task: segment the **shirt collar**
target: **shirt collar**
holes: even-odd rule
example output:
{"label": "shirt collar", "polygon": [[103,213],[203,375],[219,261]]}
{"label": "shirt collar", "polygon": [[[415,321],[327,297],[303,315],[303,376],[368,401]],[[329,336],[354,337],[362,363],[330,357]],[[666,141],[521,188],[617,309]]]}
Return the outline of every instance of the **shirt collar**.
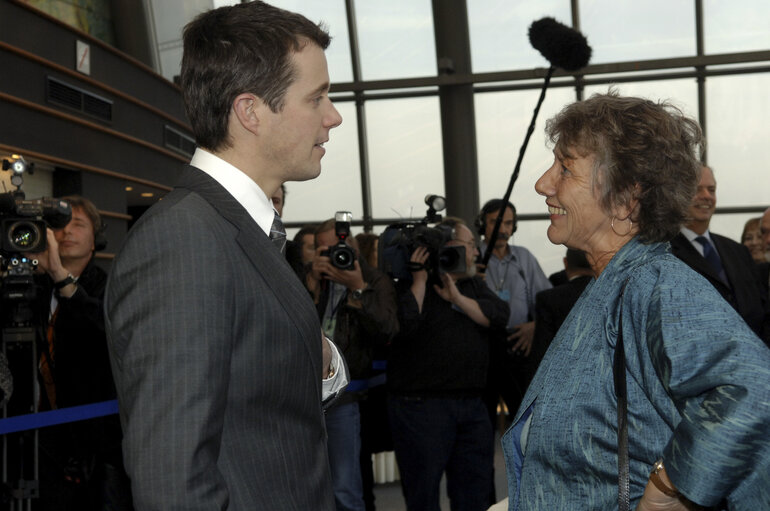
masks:
{"label": "shirt collar", "polygon": [[698,248],[702,249],[702,246],[694,240],[696,237],[703,236],[713,245],[713,242],[710,236],[710,233],[708,229],[702,234],[698,234],[683,225],[680,229],[680,232],[687,238],[690,243],[694,245]]}
{"label": "shirt collar", "polygon": [[246,210],[263,231],[269,236],[275,213],[271,200],[263,190],[249,177],[236,167],[215,155],[201,148],[196,148],[190,164],[206,173],[226,189]]}

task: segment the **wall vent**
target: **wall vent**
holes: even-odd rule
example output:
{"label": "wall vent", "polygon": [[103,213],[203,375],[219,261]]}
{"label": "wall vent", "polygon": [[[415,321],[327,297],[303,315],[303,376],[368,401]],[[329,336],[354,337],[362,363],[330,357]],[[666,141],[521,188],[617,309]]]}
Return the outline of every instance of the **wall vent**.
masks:
{"label": "wall vent", "polygon": [[190,157],[192,156],[195,150],[196,146],[194,139],[178,130],[168,125],[164,125],[164,142],[166,147],[173,150]]}
{"label": "wall vent", "polygon": [[98,119],[103,121],[112,122],[112,110],[113,102],[74,86],[49,76],[47,78],[47,100],[52,103],[65,107]]}

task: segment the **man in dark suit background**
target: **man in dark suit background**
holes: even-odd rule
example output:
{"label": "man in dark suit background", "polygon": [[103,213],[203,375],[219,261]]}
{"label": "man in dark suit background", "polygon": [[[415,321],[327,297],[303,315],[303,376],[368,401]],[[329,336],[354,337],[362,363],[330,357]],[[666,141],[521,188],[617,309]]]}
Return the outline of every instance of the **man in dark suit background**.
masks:
{"label": "man in dark suit background", "polygon": [[568,249],[564,259],[566,282],[549,289],[538,292],[535,299],[535,331],[532,352],[532,357],[534,361],[533,376],[539,363],[557,332],[585,288],[593,277],[593,273],[585,255],[581,250]]}
{"label": "man in dark suit background", "polygon": [[281,254],[286,235],[269,199],[284,181],[316,178],[330,130],[342,122],[328,96],[329,80],[324,50],[330,41],[327,33],[303,17],[257,1],[205,12],[185,28],[181,81],[184,103],[199,146],[174,190],[139,219],[113,264],[105,299],[106,325],[124,432],[123,449],[137,510],[258,509],[334,510],[321,399],[346,383],[345,367],[335,347],[323,338],[313,302]]}
{"label": "man in dark suit background", "polygon": [[704,165],[701,172],[701,177],[689,211],[689,218],[678,234],[671,242],[672,250],[675,255],[708,280],[735,309],[760,338],[770,345],[770,316],[767,312],[767,297],[760,285],[755,265],[747,248],[743,245],[728,238],[709,232],[709,225],[716,206],[716,183],[712,169]]}

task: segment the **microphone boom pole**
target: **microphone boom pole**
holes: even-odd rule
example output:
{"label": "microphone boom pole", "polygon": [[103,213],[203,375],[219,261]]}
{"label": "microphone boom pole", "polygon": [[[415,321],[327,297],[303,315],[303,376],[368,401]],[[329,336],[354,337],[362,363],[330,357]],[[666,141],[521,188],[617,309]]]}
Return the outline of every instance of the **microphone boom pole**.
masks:
{"label": "microphone boom pole", "polygon": [[532,23],[529,29],[529,35],[530,43],[548,60],[550,64],[538,102],[534,110],[532,119],[529,126],[505,194],[502,200],[503,207],[496,220],[481,263],[486,267],[493,251],[502,221],[514,184],[518,177],[525,152],[530,138],[534,130],[538,114],[551,78],[557,66],[571,72],[586,66],[590,58],[592,51],[585,37],[578,31],[562,24],[550,17],[546,17]]}
{"label": "microphone boom pole", "polygon": [[518,177],[525,152],[530,138],[534,130],[536,123],[536,119],[539,113],[540,108],[544,100],[546,91],[556,67],[552,65],[548,70],[545,79],[544,85],[542,89],[536,106],[534,110],[532,119],[526,133],[524,141],[520,149],[518,158],[513,172],[509,181],[508,187],[502,200],[502,209],[496,219],[494,227],[489,240],[481,263],[486,267],[491,256],[494,246],[499,235],[499,230],[503,219],[504,213],[510,198],[514,184]]}

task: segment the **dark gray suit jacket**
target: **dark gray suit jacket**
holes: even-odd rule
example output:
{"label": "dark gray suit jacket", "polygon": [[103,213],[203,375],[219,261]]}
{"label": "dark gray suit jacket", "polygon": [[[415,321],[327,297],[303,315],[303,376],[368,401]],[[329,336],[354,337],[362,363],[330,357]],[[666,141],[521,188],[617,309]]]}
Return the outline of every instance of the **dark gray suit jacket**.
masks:
{"label": "dark gray suit jacket", "polygon": [[671,242],[672,253],[708,280],[742,317],[745,321],[766,344],[770,344],[770,315],[767,310],[767,296],[760,284],[756,266],[747,248],[743,245],[721,235],[709,233],[720,258],[729,282],[729,286],[720,279],[717,273],[706,260],[692,245],[683,234],[679,233]]}
{"label": "dark gray suit jacket", "polygon": [[139,219],[113,264],[105,300],[106,326],[124,433],[125,464],[132,481],[136,510],[333,510],[321,397],[322,360],[319,323],[311,299],[284,259],[243,207],[220,185],[201,170],[187,166],[177,187]]}

